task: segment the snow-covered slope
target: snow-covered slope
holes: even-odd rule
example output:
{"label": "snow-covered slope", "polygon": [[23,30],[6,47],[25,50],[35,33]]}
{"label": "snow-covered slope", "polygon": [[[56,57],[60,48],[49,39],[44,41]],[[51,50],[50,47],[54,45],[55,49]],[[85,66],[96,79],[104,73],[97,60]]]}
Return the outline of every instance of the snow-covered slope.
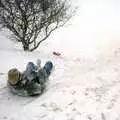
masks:
{"label": "snow-covered slope", "polygon": [[[119,81],[120,75],[120,57],[119,50],[115,52],[115,54],[106,58],[101,56],[101,59],[93,60],[95,59],[90,59],[84,58],[86,59],[76,57],[76,59],[64,57],[61,58],[53,56],[50,52],[49,54],[38,52],[30,53],[26,53],[19,51],[14,51],[10,50],[4,51],[0,51],[1,56],[2,54],[2,59],[0,63],[1,68],[0,79],[0,108],[1,106],[0,115],[0,120],[58,120],[120,120],[119,112],[120,106],[119,104],[120,100],[120,79]],[[6,73],[9,68],[16,67],[20,69],[21,71],[25,69],[25,65],[26,65],[28,61],[35,61],[37,57],[42,59],[42,65],[47,60],[52,60],[54,64],[55,68],[51,76],[46,89],[45,93],[41,96],[33,98],[29,97],[26,98],[17,96],[10,93],[6,86],[7,75]]]}
{"label": "snow-covered slope", "polygon": [[[4,36],[4,32],[0,33],[0,120],[120,120],[120,48],[120,40],[119,32],[120,26],[119,22],[120,16],[120,12],[119,7],[120,3],[116,0],[112,1],[102,0],[91,0],[91,3],[89,0],[85,0],[80,2],[80,13],[78,12],[76,17],[73,20],[73,25],[68,25],[64,28],[57,31],[49,38],[50,39],[41,45],[40,49],[31,53],[27,52],[23,52],[21,48],[18,47],[18,45],[12,42],[6,37]],[[10,68],[16,67],[22,71],[24,70],[28,61],[33,61],[34,63],[38,57],[42,60],[42,66],[48,60],[52,60],[54,64],[54,70],[49,79],[46,90],[42,96],[36,97],[22,97],[11,94],[8,89],[6,85],[7,79],[7,73]],[[61,57],[57,57],[52,54],[53,51],[61,52]]]}

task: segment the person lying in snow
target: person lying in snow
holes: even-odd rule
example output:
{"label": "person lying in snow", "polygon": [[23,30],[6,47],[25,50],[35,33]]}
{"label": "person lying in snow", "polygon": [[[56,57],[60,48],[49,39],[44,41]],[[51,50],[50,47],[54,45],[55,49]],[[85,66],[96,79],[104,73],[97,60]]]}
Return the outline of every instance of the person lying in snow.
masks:
{"label": "person lying in snow", "polygon": [[53,63],[50,61],[46,62],[43,68],[41,68],[41,63],[39,59],[36,66],[33,62],[29,62],[27,65],[26,69],[22,74],[18,69],[14,68],[9,70],[8,73],[8,86],[11,92],[18,95],[23,96],[33,96],[42,94],[44,89],[45,89],[45,84],[47,80],[50,75],[53,68]]}

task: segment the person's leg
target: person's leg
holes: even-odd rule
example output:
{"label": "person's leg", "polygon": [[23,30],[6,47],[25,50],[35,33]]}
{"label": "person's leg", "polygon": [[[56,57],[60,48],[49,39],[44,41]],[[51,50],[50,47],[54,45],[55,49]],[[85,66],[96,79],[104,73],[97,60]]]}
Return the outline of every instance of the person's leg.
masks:
{"label": "person's leg", "polygon": [[30,72],[31,73],[37,71],[37,69],[36,65],[32,62],[28,62],[26,69],[26,71]]}
{"label": "person's leg", "polygon": [[49,76],[53,68],[53,63],[51,61],[47,61],[44,66],[43,68],[46,72],[48,75]]}
{"label": "person's leg", "polygon": [[30,81],[31,81],[36,78],[37,74],[37,67],[33,64],[35,63],[29,62],[26,67],[26,69],[23,74],[23,75],[25,78],[26,79]]}

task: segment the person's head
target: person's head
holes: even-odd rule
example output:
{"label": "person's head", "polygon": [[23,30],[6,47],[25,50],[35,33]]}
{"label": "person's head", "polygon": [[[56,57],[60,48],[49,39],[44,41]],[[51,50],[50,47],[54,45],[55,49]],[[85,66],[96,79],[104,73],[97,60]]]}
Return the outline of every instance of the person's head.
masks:
{"label": "person's head", "polygon": [[11,69],[8,71],[8,83],[12,85],[13,85],[17,84],[20,79],[20,74],[21,74],[19,70],[15,68]]}

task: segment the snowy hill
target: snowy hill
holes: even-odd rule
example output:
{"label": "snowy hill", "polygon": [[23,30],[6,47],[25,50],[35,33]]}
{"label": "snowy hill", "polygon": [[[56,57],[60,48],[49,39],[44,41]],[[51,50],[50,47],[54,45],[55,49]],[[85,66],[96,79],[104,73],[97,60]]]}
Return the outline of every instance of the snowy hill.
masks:
{"label": "snowy hill", "polygon": [[[4,32],[0,32],[0,99],[0,120],[120,120],[120,48],[120,37],[119,33],[120,27],[119,18],[120,20],[119,0],[112,1],[103,0],[105,1],[96,0],[98,1],[92,0],[90,3],[89,0],[85,0],[80,2],[81,8],[80,13],[76,13],[78,14],[73,21],[73,25],[69,25],[64,28],[57,31],[49,38],[49,40],[43,43],[39,49],[31,53],[27,52],[23,52],[21,48],[16,44],[12,42],[6,37],[4,36]],[[42,60],[42,65],[48,60],[52,60],[54,64],[54,70],[50,77],[45,93],[43,95],[36,97],[21,97],[10,93],[6,85],[7,79],[7,73],[10,68],[16,67],[22,71],[24,70],[28,61],[33,61],[34,63],[38,57]],[[53,51],[61,52],[62,56],[61,57],[57,57],[52,54]]]}

